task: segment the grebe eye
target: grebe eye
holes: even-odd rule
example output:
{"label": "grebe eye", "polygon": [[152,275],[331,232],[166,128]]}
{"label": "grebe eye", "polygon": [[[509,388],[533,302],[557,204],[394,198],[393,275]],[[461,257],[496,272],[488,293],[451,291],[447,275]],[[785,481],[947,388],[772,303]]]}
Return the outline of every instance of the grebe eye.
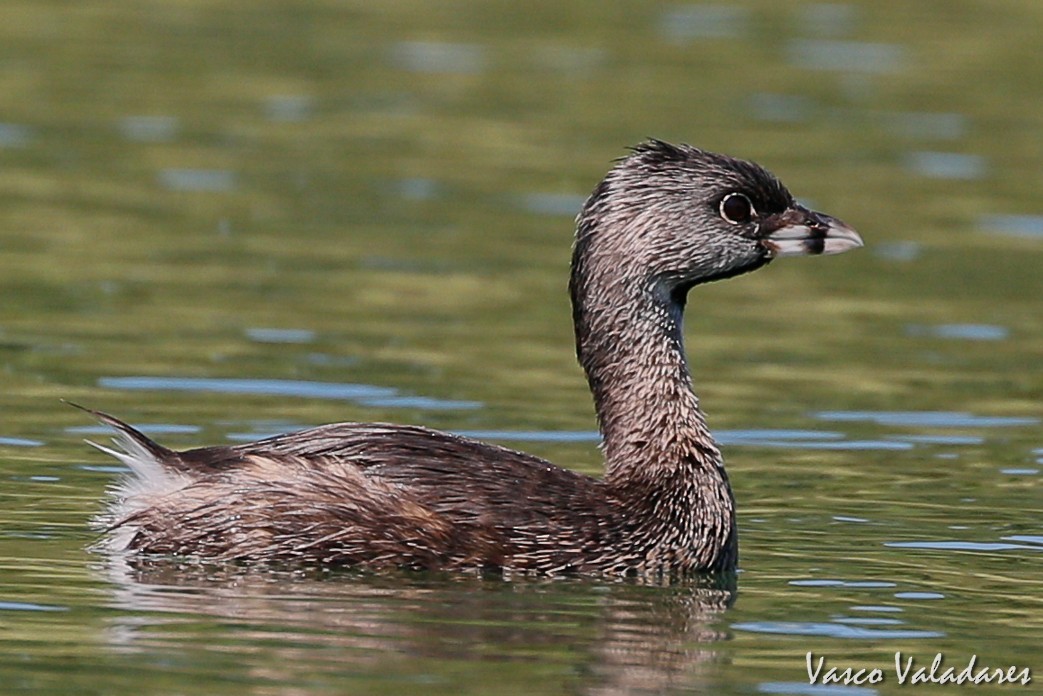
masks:
{"label": "grebe eye", "polygon": [[755,212],[752,204],[749,198],[745,195],[741,193],[730,193],[722,199],[719,208],[719,212],[722,218],[733,224],[744,224],[751,221]]}

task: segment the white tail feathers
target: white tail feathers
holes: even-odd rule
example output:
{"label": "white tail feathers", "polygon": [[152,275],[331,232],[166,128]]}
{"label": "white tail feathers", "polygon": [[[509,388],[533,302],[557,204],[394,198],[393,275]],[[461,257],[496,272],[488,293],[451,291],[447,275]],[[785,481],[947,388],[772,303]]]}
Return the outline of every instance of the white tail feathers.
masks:
{"label": "white tail feathers", "polygon": [[[114,498],[107,513],[99,517],[98,522],[102,527],[107,527],[121,520],[126,520],[136,513],[157,505],[161,499],[182,489],[192,482],[188,477],[164,465],[157,455],[129,432],[114,423],[108,422],[117,429],[112,441],[115,447],[106,446],[87,440],[90,445],[119,461],[130,469],[130,474],[122,478],[114,487],[112,491]],[[123,525],[109,539],[109,546],[117,550],[126,548],[136,532],[136,525]]]}

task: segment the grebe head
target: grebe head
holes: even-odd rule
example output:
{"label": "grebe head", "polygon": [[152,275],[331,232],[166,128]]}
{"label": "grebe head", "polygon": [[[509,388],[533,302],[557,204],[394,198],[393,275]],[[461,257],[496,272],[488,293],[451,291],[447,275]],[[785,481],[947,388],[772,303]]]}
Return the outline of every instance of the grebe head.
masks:
{"label": "grebe head", "polygon": [[862,246],[861,237],[843,222],[799,205],[778,178],[756,164],[692,147],[650,140],[634,148],[630,155],[620,160],[588,199],[578,218],[574,264],[609,263],[617,280],[631,282],[683,304],[686,293],[694,285],[744,273],[764,265],[777,257],[838,253]]}

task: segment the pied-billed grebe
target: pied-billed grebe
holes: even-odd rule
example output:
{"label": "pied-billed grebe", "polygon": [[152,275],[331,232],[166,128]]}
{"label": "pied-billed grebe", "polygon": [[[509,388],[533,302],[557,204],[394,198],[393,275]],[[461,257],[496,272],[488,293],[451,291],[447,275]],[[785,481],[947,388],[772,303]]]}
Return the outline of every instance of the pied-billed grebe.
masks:
{"label": "pied-billed grebe", "polygon": [[131,468],[133,475],[121,483],[104,521],[111,548],[136,553],[220,560],[431,569],[472,569],[545,574],[586,573],[657,576],[733,570],[738,559],[734,501],[722,460],[693,391],[682,342],[682,316],[688,290],[696,285],[745,273],[782,256],[840,253],[863,245],[857,233],[839,220],[801,207],[778,179],[754,163],[654,140],[638,145],[611,170],[586,201],[578,217],[570,284],[577,354],[592,391],[603,442],[606,472],[603,480],[582,475],[527,454],[420,427],[379,424],[338,423],[236,446],[217,446],[178,452],[162,447],[115,417],[94,413],[117,430],[118,451],[101,448]]}

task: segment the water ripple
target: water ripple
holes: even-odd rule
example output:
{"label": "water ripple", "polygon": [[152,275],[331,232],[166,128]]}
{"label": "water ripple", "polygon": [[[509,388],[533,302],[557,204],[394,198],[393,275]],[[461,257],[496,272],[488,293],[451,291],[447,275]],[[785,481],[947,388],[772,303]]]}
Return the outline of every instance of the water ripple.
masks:
{"label": "water ripple", "polygon": [[158,175],[159,184],[164,188],[172,191],[187,192],[223,192],[233,190],[236,186],[236,175],[229,170],[206,169],[168,168],[160,171]]}
{"label": "water ripple", "polygon": [[747,9],[730,5],[683,5],[674,7],[664,11],[659,20],[659,34],[668,40],[677,43],[683,43],[698,39],[729,38],[737,36],[745,30],[748,22],[748,14]]}
{"label": "water ripple", "polygon": [[314,331],[305,329],[285,329],[256,327],[258,328],[247,328],[245,331],[246,337],[255,342],[262,343],[276,343],[299,344],[310,343],[315,340],[316,334]]}
{"label": "water ripple", "polygon": [[855,605],[850,607],[850,610],[855,611],[866,611],[892,613],[900,613],[904,611],[901,607],[886,605]]}
{"label": "water ripple", "polygon": [[725,439],[732,444],[737,444],[745,442],[758,442],[766,440],[784,440],[788,441],[811,440],[841,440],[845,436],[841,433],[828,431],[792,429],[747,429],[745,430],[736,430],[720,431],[718,435],[719,439]]}
{"label": "water ripple", "polygon": [[171,142],[177,137],[180,127],[180,122],[178,118],[173,116],[153,116],[140,115],[136,116],[126,116],[119,121],[118,128],[125,139],[129,141],[151,143]]}
{"label": "water ripple", "polygon": [[937,338],[985,341],[1005,340],[1009,335],[1009,330],[1005,327],[996,325],[968,323],[964,324],[945,324],[932,326],[916,325],[909,325],[906,329],[908,335],[915,336],[929,335]]}
{"label": "water ripple", "polygon": [[57,612],[68,611],[69,607],[58,605],[48,605],[24,602],[6,601],[0,600],[0,611],[24,611],[47,612]]}
{"label": "water ripple", "polygon": [[849,581],[837,579],[805,579],[803,580],[791,580],[788,584],[794,586],[817,587],[835,587],[858,588],[886,588],[895,587],[896,583],[888,581]]}
{"label": "water ripple", "polygon": [[961,113],[943,112],[900,112],[898,113],[884,114],[882,118],[885,128],[900,136],[917,139],[952,140],[957,140],[965,136],[969,128],[969,118]]}
{"label": "water ripple", "polygon": [[790,63],[804,69],[831,70],[858,73],[892,73],[898,71],[905,62],[905,53],[901,46],[891,44],[836,40],[814,40],[803,39],[790,41],[787,51]]}
{"label": "water ripple", "polygon": [[985,230],[1010,236],[1036,239],[1043,238],[1043,215],[994,214],[982,216],[978,225]]}
{"label": "water ripple", "polygon": [[14,123],[0,123],[0,147],[7,148],[25,148],[34,140],[34,130],[28,126]]}
{"label": "water ripple", "polygon": [[265,114],[268,120],[275,122],[292,123],[307,121],[311,116],[314,109],[314,101],[310,96],[302,95],[272,95],[265,100],[264,107]]}
{"label": "water ripple", "polygon": [[889,640],[894,639],[933,638],[944,636],[942,632],[935,631],[906,629],[879,629],[824,622],[784,622],[760,621],[762,622],[741,622],[731,626],[734,630],[758,633],[803,636],[815,636],[845,639]]}
{"label": "water ripple", "polygon": [[[177,435],[190,434],[195,434],[201,431],[200,427],[191,425],[175,424],[147,424],[134,427],[146,434],[153,435],[164,435],[173,434]],[[87,435],[102,434],[107,434],[111,432],[111,427],[99,424],[98,425],[78,426],[73,426],[65,428],[65,432],[72,434],[83,434]]]}
{"label": "water ripple", "polygon": [[550,193],[534,192],[521,195],[518,199],[519,206],[529,212],[542,215],[556,216],[556,215],[572,217],[581,209],[586,199],[586,195],[563,193]]}
{"label": "water ripple", "polygon": [[849,440],[838,442],[782,442],[767,440],[754,443],[748,441],[742,444],[754,444],[765,447],[791,448],[817,450],[864,451],[899,451],[913,449],[913,444],[906,442],[875,440]]}
{"label": "water ripple", "polygon": [[895,435],[886,437],[902,441],[919,444],[950,445],[979,445],[985,442],[984,437],[972,436],[950,435]]}
{"label": "water ripple", "polygon": [[922,248],[918,242],[908,241],[898,241],[894,242],[887,242],[876,244],[872,247],[872,252],[874,256],[890,261],[901,262],[910,262],[916,260],[921,254]]}
{"label": "water ripple", "polygon": [[416,201],[421,201],[432,200],[438,197],[440,193],[440,187],[437,181],[433,179],[424,177],[407,177],[391,183],[389,188],[396,195],[407,200]]}
{"label": "water ripple", "polygon": [[408,71],[422,73],[468,74],[476,74],[484,71],[486,64],[485,50],[479,45],[430,41],[402,41],[391,46],[391,60],[395,66]]}
{"label": "water ripple", "polygon": [[841,422],[872,422],[880,425],[893,426],[926,427],[1010,427],[1034,425],[1040,422],[1039,418],[1027,417],[998,417],[978,416],[965,412],[935,411],[824,411],[813,414],[819,420]]}
{"label": "water ripple", "polygon": [[44,443],[40,441],[24,438],[12,437],[4,437],[0,436],[0,445],[6,446],[25,447],[35,447],[42,446]]}
{"label": "water ripple", "polygon": [[876,689],[856,686],[809,684],[802,682],[765,682],[758,685],[757,692],[771,694],[783,694],[795,696],[871,696],[879,693]]}
{"label": "water ripple", "polygon": [[806,33],[823,37],[838,37],[851,34],[859,24],[858,8],[848,4],[827,2],[811,4],[804,6],[800,9],[798,17],[798,29]]}
{"label": "water ripple", "polygon": [[771,429],[755,430],[721,431],[714,436],[721,445],[736,445],[778,448],[817,450],[908,450],[914,446],[910,443],[906,442],[875,440],[847,440],[842,433],[827,431]]}
{"label": "water ripple", "polygon": [[853,625],[905,625],[904,621],[897,619],[878,617],[837,617],[833,619],[837,623]]}
{"label": "water ripple", "polygon": [[885,542],[883,546],[894,548],[901,548],[933,550],[978,551],[989,552],[1011,550],[1031,550],[1038,551],[1043,550],[1037,547],[1020,544],[993,542],[949,541],[910,541],[906,542]]}
{"label": "water ripple", "polygon": [[778,93],[758,92],[750,96],[747,102],[747,106],[753,118],[760,121],[776,123],[796,123],[807,121],[813,113],[814,106],[808,97],[801,95],[795,95]]}
{"label": "water ripple", "polygon": [[985,158],[978,155],[959,153],[927,151],[919,151],[906,154],[905,166],[914,173],[927,178],[950,180],[975,180],[983,178],[987,172],[987,164]]}
{"label": "water ripple", "polygon": [[219,378],[197,378],[132,376],[128,377],[103,377],[98,380],[98,385],[105,388],[132,390],[182,391],[232,394],[248,394],[351,401],[367,406],[435,410],[476,409],[482,406],[481,402],[460,400],[444,400],[434,398],[402,395],[394,388],[362,384],[337,383],[297,380]]}
{"label": "water ripple", "polygon": [[924,600],[933,600],[944,599],[945,595],[941,593],[921,591],[907,591],[905,592],[899,592],[894,594],[895,597],[901,599]]}

